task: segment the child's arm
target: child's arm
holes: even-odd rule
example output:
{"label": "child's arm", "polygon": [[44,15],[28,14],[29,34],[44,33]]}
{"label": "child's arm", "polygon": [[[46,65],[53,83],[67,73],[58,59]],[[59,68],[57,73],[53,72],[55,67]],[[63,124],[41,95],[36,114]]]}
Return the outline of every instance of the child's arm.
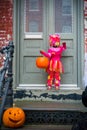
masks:
{"label": "child's arm", "polygon": [[51,57],[51,54],[46,52],[42,50],[40,50],[40,53],[45,56],[49,58]]}

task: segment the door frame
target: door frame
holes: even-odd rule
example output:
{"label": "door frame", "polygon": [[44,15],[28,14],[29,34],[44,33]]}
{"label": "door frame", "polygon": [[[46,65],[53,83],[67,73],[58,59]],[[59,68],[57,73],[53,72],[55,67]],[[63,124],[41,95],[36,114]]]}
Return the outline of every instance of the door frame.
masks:
{"label": "door frame", "polygon": [[[77,69],[78,69],[77,72],[78,72],[77,75],[78,79],[77,80],[78,87],[76,88],[81,89],[83,89],[83,84],[84,68],[84,16],[83,18],[84,14],[83,16],[84,5],[84,1],[82,0],[78,0],[76,1],[78,6],[77,9],[77,29],[78,27],[77,32],[78,36],[77,41],[77,47],[78,45],[77,51],[78,49],[77,54],[78,59],[77,66],[78,66]],[[19,63],[20,65],[19,61],[20,57],[19,56],[20,47],[19,49],[20,39],[20,30],[21,32],[20,23],[20,17],[21,17],[19,9],[20,11],[21,7],[21,0],[14,0],[14,7],[13,11],[14,9],[13,16],[13,40],[15,45],[14,60],[13,65],[14,65],[13,69],[14,77],[14,88],[19,88],[19,69],[20,71],[19,66],[20,68]],[[81,70],[83,71],[78,71],[80,70]]]}

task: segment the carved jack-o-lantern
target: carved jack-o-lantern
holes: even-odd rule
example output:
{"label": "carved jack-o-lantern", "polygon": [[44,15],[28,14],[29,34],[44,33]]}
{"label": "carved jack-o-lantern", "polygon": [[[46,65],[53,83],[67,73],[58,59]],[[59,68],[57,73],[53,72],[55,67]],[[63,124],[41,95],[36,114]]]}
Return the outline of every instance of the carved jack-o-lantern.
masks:
{"label": "carved jack-o-lantern", "polygon": [[46,69],[48,67],[49,63],[49,59],[46,57],[38,57],[36,60],[36,66],[39,68]]}
{"label": "carved jack-o-lantern", "polygon": [[25,114],[23,110],[21,108],[17,107],[13,107],[9,108],[4,112],[3,117],[3,124],[7,127],[15,128],[16,126],[16,128],[22,126],[24,124],[25,120]]}

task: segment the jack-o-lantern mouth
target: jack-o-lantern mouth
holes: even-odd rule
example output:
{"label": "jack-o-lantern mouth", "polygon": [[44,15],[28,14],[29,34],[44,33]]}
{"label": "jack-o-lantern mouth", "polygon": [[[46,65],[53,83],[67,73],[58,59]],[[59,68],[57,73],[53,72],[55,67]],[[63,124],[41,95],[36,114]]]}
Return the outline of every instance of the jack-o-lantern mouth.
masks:
{"label": "jack-o-lantern mouth", "polygon": [[10,118],[9,119],[10,121],[14,123],[16,123],[20,121],[21,120],[14,120]]}

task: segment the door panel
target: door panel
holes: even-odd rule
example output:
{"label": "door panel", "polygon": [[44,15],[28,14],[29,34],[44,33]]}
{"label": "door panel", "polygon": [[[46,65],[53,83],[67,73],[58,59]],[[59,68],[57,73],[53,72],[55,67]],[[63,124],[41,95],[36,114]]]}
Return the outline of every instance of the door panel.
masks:
{"label": "door panel", "polygon": [[[41,5],[42,9],[42,13],[41,14],[43,15],[42,20],[43,18],[42,23],[40,26],[42,26],[42,29],[39,30],[38,28],[40,28],[38,24],[34,22],[31,22],[31,24],[28,26],[29,22],[25,17],[27,17],[28,13],[27,15],[25,11],[24,12],[25,8],[29,8],[25,6],[24,0],[20,0],[20,6],[21,8],[19,9],[20,15],[20,32],[19,37],[20,35],[19,52],[19,58],[20,56],[19,66],[20,70],[19,71],[19,86],[22,87],[26,86],[31,89],[34,87],[34,88],[38,89],[39,87],[44,89],[45,87],[47,77],[47,73],[42,69],[38,69],[35,62],[37,57],[40,56],[40,50],[42,49],[46,51],[48,51],[47,50],[49,46],[48,40],[49,34],[55,33],[55,24],[54,26],[55,21],[54,14],[55,14],[54,3],[55,5],[54,0],[35,0],[38,2],[43,1]],[[68,33],[64,32],[66,33],[59,32],[61,36],[61,43],[64,42],[68,43],[67,44],[67,50],[63,53],[62,60],[65,72],[61,76],[61,88],[65,88],[68,86],[70,89],[73,85],[73,87],[77,87],[77,54],[76,56],[77,48],[77,39],[76,34],[77,30],[76,25],[76,16],[77,18],[76,10],[76,2],[77,1],[73,0],[73,5],[72,4],[73,9],[72,14],[73,14],[72,27],[72,31]],[[38,11],[35,5],[35,8],[33,7],[35,9]],[[26,28],[26,23],[28,28],[27,30]],[[25,0],[28,2],[31,0]],[[34,31],[34,27],[32,26],[35,26],[36,26]],[[31,9],[30,11],[35,11]],[[33,27],[30,28],[30,26],[30,25]],[[30,29],[30,31],[31,32],[28,32],[29,30]],[[37,7],[39,7],[38,4]],[[62,0],[58,0],[60,1]],[[75,6],[73,6],[74,4]],[[66,31],[66,28],[65,29]]]}
{"label": "door panel", "polygon": [[[31,86],[32,86],[32,83],[34,87],[35,86],[38,84],[44,84],[46,83],[46,79],[47,75],[44,71],[45,70],[39,69],[36,67],[36,59],[39,55],[40,57],[40,52],[41,48],[45,49],[46,48],[45,44],[47,43],[45,36],[47,35],[47,30],[46,26],[44,29],[44,26],[46,22],[46,18],[44,18],[43,19],[43,21],[41,25],[42,27],[43,25],[42,29],[37,29],[37,27],[34,31],[34,28],[29,26],[28,27],[30,30],[30,32],[24,31],[25,26],[24,22],[24,18],[26,15],[24,13],[24,1],[22,0],[21,3],[21,16],[22,14],[21,19],[21,25],[23,25],[19,27],[21,28],[20,36],[23,36],[19,39],[21,40],[20,43],[21,43],[20,46],[20,64],[21,62],[20,67],[20,84],[27,84]],[[41,7],[42,6],[44,6],[43,8],[45,7],[46,9],[45,5],[43,4],[46,4],[46,0],[41,4],[40,2]],[[46,15],[46,11],[45,8],[41,14],[44,16],[42,17],[44,17],[45,13]],[[31,11],[32,11],[33,15],[35,11],[31,9],[30,12]],[[36,30],[40,30],[41,31],[36,32]],[[40,11],[36,10],[36,13]],[[43,32],[39,32],[42,31],[43,28]],[[26,0],[27,2],[29,1],[27,0]],[[33,19],[32,17],[31,19]],[[32,4],[32,1],[31,2]],[[29,15],[30,17],[30,14]],[[38,18],[38,15],[37,16]],[[34,25],[34,22],[33,23]]]}

